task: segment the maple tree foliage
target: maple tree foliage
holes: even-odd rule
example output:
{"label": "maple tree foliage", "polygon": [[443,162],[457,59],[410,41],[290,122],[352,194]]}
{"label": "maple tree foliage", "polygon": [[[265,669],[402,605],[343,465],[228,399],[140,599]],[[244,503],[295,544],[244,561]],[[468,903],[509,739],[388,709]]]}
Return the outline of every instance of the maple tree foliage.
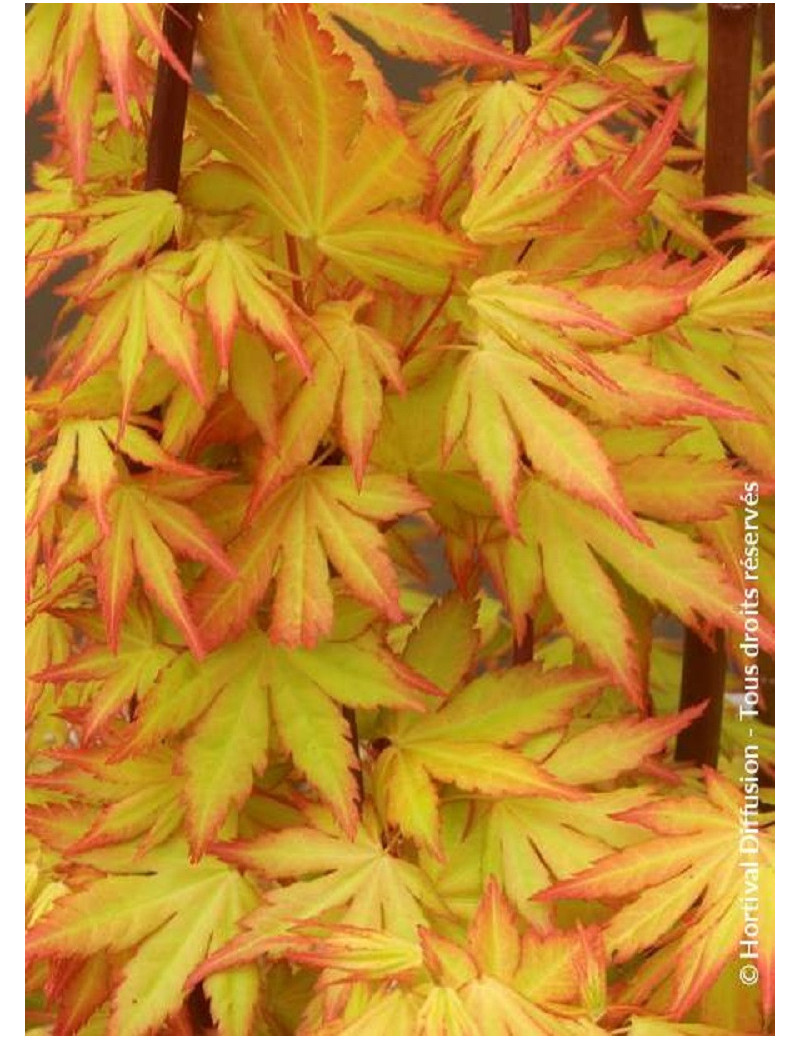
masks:
{"label": "maple tree foliage", "polygon": [[[625,51],[620,33],[594,61],[574,41],[585,14],[569,9],[532,27],[527,53],[512,53],[437,4],[201,4],[196,44],[212,88],[190,86],[178,192],[145,185],[156,65],[182,83],[192,80],[162,28],[162,7],[148,4],[35,4],[26,20],[26,105],[49,97],[54,107],[51,155],[36,166],[26,217],[27,292],[34,293],[72,259],[47,373],[28,384],[26,423],[26,759],[28,779],[26,898],[29,1032],[39,1035],[703,1035],[770,1032],[773,1012],[771,729],[757,719],[761,764],[758,986],[742,987],[735,972],[745,927],[739,859],[742,742],[727,704],[718,769],[673,762],[673,739],[702,715],[705,704],[678,710],[679,659],[661,621],[671,617],[708,639],[722,629],[730,647],[729,690],[739,689],[744,668],[741,551],[744,487],[760,487],[760,647],[773,650],[773,197],[764,190],[705,199],[686,139],[704,109],[691,54],[667,47],[668,58]],[[385,81],[376,51],[435,66],[441,77],[417,102],[398,101]],[[735,219],[739,252],[703,232],[702,213],[713,208]],[[434,583],[427,567],[441,555],[448,584]],[[658,16],[656,40],[674,40],[672,21]]]}

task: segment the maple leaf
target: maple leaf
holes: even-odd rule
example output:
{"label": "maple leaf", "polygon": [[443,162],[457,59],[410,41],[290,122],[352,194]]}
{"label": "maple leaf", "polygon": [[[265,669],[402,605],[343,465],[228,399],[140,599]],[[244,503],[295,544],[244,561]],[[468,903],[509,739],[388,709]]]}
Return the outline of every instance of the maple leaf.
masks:
{"label": "maple leaf", "polygon": [[694,457],[673,455],[669,456],[640,456],[617,466],[616,471],[627,502],[638,513],[661,521],[682,523],[719,519],[724,516],[732,505],[738,505],[743,482],[748,477],[726,460],[705,460]]}
{"label": "maple leaf", "polygon": [[82,719],[81,729],[84,743],[89,743],[114,715],[127,705],[134,696],[141,698],[149,690],[158,674],[175,657],[175,651],[162,643],[157,636],[151,614],[134,600],[129,606],[121,625],[116,652],[104,644],[104,632],[102,626],[95,624],[86,625],[87,635],[94,640],[85,648],[60,662],[37,670],[40,681],[51,682],[60,686],[72,682],[93,683],[93,687],[87,712]]}
{"label": "maple leaf", "polygon": [[26,297],[37,291],[63,263],[57,249],[70,240],[68,214],[74,210],[75,206],[71,182],[45,167],[41,166],[36,169],[36,190],[26,193],[25,204],[25,264]]}
{"label": "maple leaf", "polygon": [[[463,942],[422,927],[416,944],[363,928],[295,926],[287,936],[272,940],[268,947],[302,965],[341,970],[355,978],[392,979],[410,977],[414,984],[404,995],[405,1008],[393,1007],[393,1019],[404,1022],[407,1035],[607,1035],[591,1019],[604,1011],[604,957],[596,929],[571,932],[525,930],[494,880],[490,880]],[[333,1018],[318,1024],[312,1031],[328,1035],[371,1035],[388,992],[382,986],[371,986],[365,1006],[362,993]]]}
{"label": "maple leaf", "polygon": [[[186,980],[199,963],[229,940],[240,917],[252,910],[257,900],[252,886],[240,873],[213,856],[206,856],[198,865],[187,862],[184,846],[176,842],[152,852],[138,864],[139,872],[104,876],[63,897],[27,934],[26,955],[30,961],[45,957],[90,956],[101,951],[133,951],[113,992],[110,1029],[116,1035],[139,1035],[158,1028],[166,1017],[182,1004]],[[231,1035],[247,1035],[259,989],[256,968],[247,966],[207,984],[212,1013],[222,1029]]]}
{"label": "maple leaf", "polygon": [[[622,686],[635,704],[642,705],[642,682],[631,621],[624,610],[616,584],[602,566],[600,558],[645,598],[666,608],[690,626],[701,628],[704,622],[741,627],[737,593],[722,567],[695,541],[683,533],[645,519],[640,522],[650,544],[632,538],[597,511],[540,482],[530,480],[522,490],[518,507],[522,545],[505,536],[487,550],[487,561],[511,610],[518,633],[532,604],[538,602],[543,588],[578,644],[586,646],[594,662]],[[513,572],[518,559],[524,561],[527,577],[520,587],[507,584],[503,574]],[[592,587],[592,598],[588,600],[581,590]]]}
{"label": "maple leaf", "polygon": [[109,644],[114,651],[117,647],[120,627],[136,569],[140,573],[147,592],[178,627],[195,655],[202,656],[206,649],[187,606],[172,551],[208,565],[232,582],[237,572],[210,531],[188,507],[157,492],[157,487],[130,483],[118,485],[109,498],[110,533],[100,544],[97,561],[98,593],[105,621]]}
{"label": "maple leaf", "polygon": [[[431,604],[410,633],[403,649],[403,659],[407,665],[434,683],[438,689],[450,693],[458,687],[471,669],[477,655],[481,636],[476,628],[478,605],[475,600],[467,601],[457,593],[452,593],[440,601]],[[449,647],[447,656],[441,653],[443,644]]]}
{"label": "maple leaf", "polygon": [[[605,858],[584,872],[554,885],[538,898],[633,899],[615,912],[605,926],[605,944],[615,960],[624,961],[659,941],[677,925],[680,930],[673,957],[670,1014],[683,1016],[711,984],[738,950],[745,923],[741,905],[742,884],[740,851],[742,796],[734,785],[706,767],[704,773],[707,798],[692,796],[665,798],[622,814],[621,819],[649,828],[656,836]],[[774,859],[770,834],[763,829],[758,835],[758,856],[752,860],[751,876],[763,875],[761,885],[770,892]],[[770,1011],[773,950],[765,941],[759,956],[759,965],[765,981],[762,990],[766,1012]]]}
{"label": "maple leaf", "polygon": [[68,391],[85,381],[113,356],[116,360],[117,372],[123,395],[122,418],[127,418],[136,384],[141,375],[150,349],[165,361],[180,379],[188,385],[198,402],[205,403],[207,394],[202,381],[197,337],[192,320],[181,302],[182,282],[179,274],[180,256],[164,254],[153,259],[147,265],[120,275],[97,294],[92,302],[100,306],[88,328],[80,324],[73,335],[77,354],[67,387]]}
{"label": "maple leaf", "polygon": [[[77,751],[61,748],[53,753],[59,764],[48,772],[28,778],[27,787],[49,800],[59,797],[65,800],[49,806],[48,831],[58,826],[60,816],[69,829],[64,851],[73,856],[111,846],[124,846],[135,839],[137,843],[130,856],[137,862],[152,848],[166,841],[181,824],[183,813],[178,797],[180,784],[173,772],[171,757],[167,749],[160,749],[147,758],[122,765],[108,763],[106,750]],[[35,828],[35,816],[30,823]]]}
{"label": "maple leaf", "polygon": [[775,198],[765,195],[730,194],[722,196],[707,197],[694,203],[693,209],[712,210],[728,213],[742,218],[735,226],[717,237],[717,241],[724,241],[732,238],[743,239],[762,239],[773,240],[775,236]]}
{"label": "maple leaf", "polygon": [[606,722],[594,722],[583,731],[567,737],[546,760],[547,767],[556,777],[575,784],[597,783],[615,779],[623,773],[643,765],[647,758],[662,748],[668,740],[689,725],[702,714],[707,706],[703,703],[677,714],[658,718],[640,718],[629,716]]}
{"label": "maple leaf", "polygon": [[[648,803],[653,795],[646,785],[611,790],[585,791],[581,800],[568,800],[542,795],[505,797],[492,803],[478,799],[471,803],[446,805],[442,821],[444,858],[435,862],[426,856],[421,860],[445,898],[459,913],[472,912],[476,895],[491,875],[497,878],[514,907],[533,923],[547,924],[550,916],[542,914],[542,905],[531,901],[535,894],[548,888],[554,879],[567,878],[618,850],[641,840],[641,829],[634,821],[628,822],[624,814]],[[558,742],[555,734],[542,732],[527,743],[526,754],[545,768],[557,780],[568,784],[606,785],[623,773],[645,768],[650,757],[703,710],[702,706],[674,716],[642,720],[631,717],[604,724],[593,723]]]}
{"label": "maple leaf", "polygon": [[345,830],[352,834],[358,822],[357,790],[353,771],[358,768],[347,724],[339,706],[372,710],[380,705],[420,711],[425,705],[420,693],[437,693],[436,688],[380,646],[366,634],[346,642],[321,642],[312,650],[288,650],[271,644],[263,633],[252,633],[195,663],[187,654],[177,658],[143,694],[134,725],[129,728],[114,758],[136,754],[162,740],[191,727],[177,754],[176,770],[183,778],[182,799],[188,810],[187,825],[193,855],[198,855],[215,838],[232,805],[240,808],[253,787],[253,774],[262,773],[267,764],[270,745],[279,744],[292,759],[297,770],[320,792]]}
{"label": "maple leaf", "polygon": [[291,302],[275,283],[272,277],[282,270],[258,252],[258,241],[243,236],[226,235],[218,238],[205,238],[193,251],[193,265],[184,282],[184,291],[188,293],[199,285],[204,285],[206,313],[213,333],[220,364],[228,366],[234,333],[241,316],[245,317],[255,330],[259,331],[279,350],[285,351],[294,360],[305,375],[310,375],[311,370],[307,358],[287,316],[292,308]]}
{"label": "maple leaf", "polygon": [[642,1015],[633,1015],[627,1032],[628,1036],[666,1036],[673,1035],[704,1036],[727,1035],[727,1030],[702,1023],[677,1023],[656,1016]]}
{"label": "maple leaf", "polygon": [[49,974],[48,996],[63,1003],[54,1027],[61,1035],[78,1034],[82,1027],[89,1025],[94,1012],[108,1001],[112,987],[112,966],[105,954],[95,954],[85,960],[78,958],[69,958],[62,961]]}
{"label": "maple leaf", "polygon": [[475,184],[470,200],[461,217],[461,225],[473,242],[496,244],[519,241],[545,232],[555,216],[566,207],[580,190],[604,170],[601,166],[589,167],[576,175],[571,170],[570,159],[573,146],[588,130],[614,113],[619,105],[613,104],[598,109],[571,125],[543,133],[535,109],[523,121],[513,124],[484,168],[475,171]]}
{"label": "maple leaf", "polygon": [[505,67],[525,67],[531,65],[524,58],[505,50],[471,25],[456,18],[445,4],[386,4],[365,8],[359,4],[314,4],[313,7],[327,10],[373,40],[384,51],[395,56],[432,64],[449,63],[472,65],[501,65]]}
{"label": "maple leaf", "polygon": [[749,322],[758,323],[770,322],[774,315],[774,272],[768,269],[767,263],[773,252],[772,243],[762,243],[746,249],[724,266],[720,265],[718,270],[693,291],[690,301],[689,313],[694,321],[705,326],[716,327],[742,326]]}
{"label": "maple leaf", "polygon": [[491,490],[501,516],[511,532],[518,529],[514,506],[519,467],[518,457],[522,449],[532,464],[565,490],[603,510],[631,535],[646,542],[646,537],[622,498],[612,467],[596,440],[582,422],[554,402],[531,382],[538,370],[516,352],[492,341],[473,351],[461,363],[447,408],[444,449],[446,454],[464,429],[467,448],[482,478]]}
{"label": "maple leaf", "polygon": [[[630,263],[612,266],[571,281],[573,292],[579,292],[580,303],[601,317],[606,325],[605,329],[599,322],[575,323],[573,336],[581,345],[599,348],[614,346],[625,342],[625,338],[639,337],[672,327],[689,310],[691,294],[708,275],[710,267],[702,262],[691,266],[683,262],[670,261],[664,253],[654,253]],[[616,327],[617,339],[612,337]]]}
{"label": "maple leaf", "polygon": [[382,751],[375,765],[376,800],[383,805],[389,822],[420,843],[436,851],[440,851],[438,797],[434,780],[494,796],[522,794],[579,799],[582,793],[558,782],[546,771],[514,750],[526,737],[565,722],[574,706],[598,691],[603,682],[597,676],[566,671],[540,675],[535,665],[509,670],[503,676],[484,675],[465,686],[436,711],[418,718],[397,715],[380,732],[391,745]]}
{"label": "maple leaf", "polygon": [[225,843],[214,846],[215,854],[235,865],[273,879],[301,879],[267,891],[264,902],[243,920],[241,932],[228,946],[209,958],[196,974],[195,980],[251,961],[270,949],[271,941],[295,921],[315,919],[333,912],[342,924],[384,930],[405,939],[414,937],[418,925],[428,923],[430,915],[447,915],[447,909],[421,868],[392,854],[381,841],[374,815],[366,805],[362,822],[352,839],[344,839],[332,828],[324,813],[310,813],[314,826],[284,828],[281,832],[262,836],[250,842]]}
{"label": "maple leaf", "polygon": [[570,377],[578,389],[577,397],[574,390],[566,392],[580,402],[599,419],[609,422],[623,419],[634,422],[649,423],[665,419],[692,416],[705,416],[717,421],[737,420],[749,423],[753,421],[754,415],[741,396],[718,384],[711,388],[688,372],[684,375],[664,371],[641,358],[631,355],[598,353],[593,356],[594,362],[619,389],[610,391],[594,381],[590,384],[578,374]]}
{"label": "maple leaf", "polygon": [[117,196],[111,196],[72,211],[76,220],[87,221],[90,226],[65,245],[51,252],[48,257],[59,260],[103,251],[100,259],[92,266],[88,282],[83,283],[83,292],[89,294],[109,278],[123,269],[132,267],[139,259],[153,256],[181,229],[183,211],[172,192],[160,190],[143,192],[130,192]]}
{"label": "maple leaf", "polygon": [[521,271],[506,271],[478,279],[470,287],[469,304],[480,320],[507,344],[520,353],[539,357],[549,363],[576,369],[604,382],[604,375],[592,366],[591,356],[578,348],[574,341],[579,330],[587,330],[595,341],[610,345],[624,342],[630,338],[630,333],[602,316],[584,301],[585,295],[583,288],[580,297],[562,288],[539,283]]}
{"label": "maple leaf", "polygon": [[[539,237],[532,245],[524,261],[525,268],[536,273],[547,271],[550,278],[558,275],[569,278],[574,272],[591,266],[598,258],[632,246],[637,242],[641,231],[639,221],[656,196],[655,179],[661,170],[680,116],[679,102],[676,98],[641,140],[633,146],[615,164],[612,160],[588,169],[579,177],[574,190],[566,193],[571,205],[557,208],[548,228],[549,234]],[[563,137],[569,137],[570,127],[558,132]],[[538,165],[540,176],[547,176],[547,170]],[[555,191],[553,209],[560,196]],[[607,114],[602,108],[598,114],[602,118]],[[512,210],[508,219],[514,219]]]}
{"label": "maple leaf", "polygon": [[202,638],[211,646],[241,631],[275,579],[275,595],[270,632],[273,638],[290,646],[312,646],[320,636],[329,634],[333,619],[333,597],[329,584],[329,561],[337,569],[347,587],[359,598],[392,619],[401,620],[397,580],[387,554],[384,537],[372,521],[387,521],[425,507],[428,503],[404,481],[388,475],[366,475],[361,490],[356,489],[351,469],[339,466],[309,468],[283,485],[263,503],[245,531],[226,547],[238,578],[223,585],[209,574],[196,587],[192,600]]}
{"label": "maple leaf", "polygon": [[329,428],[336,418],[343,446],[350,458],[357,487],[362,486],[369,454],[382,416],[384,380],[400,394],[404,389],[397,349],[376,329],[355,319],[368,300],[366,296],[353,301],[324,304],[314,313],[314,332],[306,344],[314,366],[314,381],[300,386],[282,415],[278,448],[267,445],[256,481],[255,503],[310,459]]}
{"label": "maple leaf", "polygon": [[61,665],[70,655],[71,630],[64,620],[42,611],[28,621],[26,625],[25,642],[25,704],[26,724],[32,722],[37,703],[41,697],[45,695],[47,680],[44,673],[49,669]]}
{"label": "maple leaf", "polygon": [[189,80],[189,76],[162,33],[150,5],[141,3],[53,4],[31,10],[26,16],[26,109],[52,89],[59,114],[69,137],[73,171],[78,184],[84,179],[95,98],[105,77],[114,94],[119,119],[124,127],[130,127],[129,98],[141,94],[142,83],[135,52],[139,39],[146,38],[184,80]]}
{"label": "maple leaf", "polygon": [[116,418],[98,421],[79,419],[65,421],[60,425],[56,442],[38,479],[35,503],[27,523],[27,530],[34,528],[53,505],[69,479],[76,456],[78,485],[87,495],[102,535],[108,536],[110,532],[107,511],[108,496],[122,478],[115,459],[115,452],[121,452],[138,464],[176,475],[201,476],[205,471],[172,457],[142,428],[128,424],[124,428]]}
{"label": "maple leaf", "polygon": [[428,181],[428,166],[396,122],[366,118],[365,87],[351,77],[352,63],[348,55],[336,52],[336,44],[305,5],[286,6],[266,16],[263,8],[238,5],[215,5],[204,22],[204,47],[215,83],[235,120],[195,95],[190,103],[190,117],[205,138],[252,178],[262,191],[262,204],[291,235],[314,240],[321,252],[339,261],[369,283],[386,277],[419,292],[442,292],[450,278],[446,268],[454,268],[472,258],[470,247],[432,221],[407,211],[386,208],[420,196]]}

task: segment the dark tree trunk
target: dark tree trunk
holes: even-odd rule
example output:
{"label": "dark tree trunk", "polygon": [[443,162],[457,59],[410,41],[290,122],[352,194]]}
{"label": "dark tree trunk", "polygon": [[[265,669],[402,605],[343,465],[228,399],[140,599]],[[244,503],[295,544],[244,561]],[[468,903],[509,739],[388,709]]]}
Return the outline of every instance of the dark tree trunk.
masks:
{"label": "dark tree trunk", "polygon": [[[161,189],[175,193],[178,189],[189,85],[162,56],[158,64],[148,144],[145,190]],[[200,4],[181,4],[173,7],[165,6],[163,21],[164,36],[185,69],[190,73]]]}
{"label": "dark tree trunk", "polygon": [[[707,196],[747,191],[748,131],[751,57],[756,4],[709,4],[709,38],[708,89],[704,191]],[[726,672],[726,653],[724,632],[715,631],[711,646],[705,644],[696,633],[687,630],[685,636],[680,708],[687,708],[707,700],[708,706],[703,715],[679,735],[676,754],[678,760],[717,766]],[[737,220],[732,215],[708,210],[704,218],[704,229],[711,238],[730,228]]]}
{"label": "dark tree trunk", "polygon": [[625,39],[622,47],[622,51],[635,51],[646,54],[653,54],[653,48],[646,31],[641,4],[606,4],[609,21],[615,34],[619,31],[624,21],[626,25]]}
{"label": "dark tree trunk", "polygon": [[[177,193],[179,182],[189,85],[164,58],[159,57],[148,141],[145,190],[164,190]],[[173,6],[165,6],[162,27],[165,38],[190,76],[200,4],[182,4]],[[188,994],[185,1005],[195,1035],[208,1035],[214,1028],[209,1002],[200,982]],[[175,247],[173,241],[166,248]]]}
{"label": "dark tree trunk", "polygon": [[525,54],[531,45],[529,4],[523,3],[521,4],[511,4],[512,45],[515,53]]}
{"label": "dark tree trunk", "polygon": [[[761,183],[771,192],[775,192],[775,161],[774,157],[775,137],[775,109],[772,107],[762,114],[759,121],[759,131],[760,145],[762,153],[771,153],[763,159],[760,177]],[[775,4],[759,4],[759,14],[762,67],[766,68],[775,62]]]}

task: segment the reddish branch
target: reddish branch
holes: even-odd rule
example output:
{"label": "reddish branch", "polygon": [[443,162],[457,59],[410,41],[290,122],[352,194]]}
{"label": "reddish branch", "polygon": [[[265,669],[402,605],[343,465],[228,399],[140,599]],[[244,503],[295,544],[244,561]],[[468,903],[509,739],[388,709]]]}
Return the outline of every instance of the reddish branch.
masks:
{"label": "reddish branch", "polygon": [[705,712],[693,723],[678,735],[676,750],[676,760],[717,766],[724,701],[724,691],[727,666],[724,631],[716,630],[713,635],[713,647],[704,643],[696,633],[688,629],[685,634],[682,667],[681,694],[681,708],[687,708],[704,701],[708,702]]}
{"label": "reddish branch", "polygon": [[[709,4],[708,8],[709,26],[708,89],[704,191],[707,196],[747,192],[750,77],[752,46],[757,4]],[[704,223],[706,233],[713,237],[730,228],[738,219],[735,215],[707,210]]]}
{"label": "reddish branch", "polygon": [[[525,54],[531,45],[529,4],[511,4],[512,45],[515,53]],[[515,640],[512,652],[512,660],[514,664],[522,664],[532,660],[534,651],[534,641],[533,620],[530,616],[526,618],[524,634],[519,642]],[[521,261],[531,244],[529,241],[518,260]]]}
{"label": "reddish branch", "polygon": [[513,49],[515,53],[525,54],[531,46],[530,24],[529,3],[515,4],[509,5],[511,9],[512,43]]}
{"label": "reddish branch", "polygon": [[625,38],[621,47],[622,52],[635,51],[646,54],[652,54],[654,49],[647,33],[640,4],[606,4],[609,21],[616,36],[624,22],[626,26]]}
{"label": "reddish branch", "polygon": [[[775,137],[775,111],[773,105],[759,118],[759,134],[760,150],[763,157],[760,174],[761,183],[772,193],[775,189],[775,161],[774,157]],[[761,45],[762,68],[766,69],[775,62],[775,4],[759,4],[759,22]]]}
{"label": "reddish branch", "polygon": [[[756,4],[709,4],[709,27],[708,86],[704,191],[707,196],[747,192],[748,135],[751,54],[756,10]],[[721,630],[714,633],[711,645],[707,645],[696,633],[686,630],[681,691],[681,708],[687,708],[707,700],[708,707],[701,717],[679,735],[676,756],[679,760],[716,766],[718,758],[726,672],[726,655],[724,634]],[[704,229],[711,238],[728,229],[737,220],[732,215],[708,210],[704,217]]]}
{"label": "reddish branch", "polygon": [[[759,178],[760,183],[771,192],[775,192],[775,110],[773,105],[760,115],[758,127],[759,149],[762,157]],[[758,660],[762,703],[760,712],[762,720],[769,725],[775,726],[775,658],[762,651]],[[759,7],[759,29],[761,45],[761,65],[764,70],[775,63],[775,3],[761,3]]]}
{"label": "reddish branch", "polygon": [[[158,63],[147,150],[145,190],[163,190],[178,193],[189,83],[177,73],[162,56]],[[194,46],[200,4],[182,4],[165,7],[162,25],[163,34],[187,73],[191,73]],[[206,1035],[213,1030],[214,1025],[209,1002],[201,984],[196,984],[184,1004],[194,1035]]]}
{"label": "reddish branch", "polygon": [[[163,57],[159,59],[148,143],[145,185],[146,190],[160,189],[176,193],[178,189],[189,85]],[[200,4],[182,4],[165,7],[162,29],[166,39],[188,73],[191,69],[199,9]]]}

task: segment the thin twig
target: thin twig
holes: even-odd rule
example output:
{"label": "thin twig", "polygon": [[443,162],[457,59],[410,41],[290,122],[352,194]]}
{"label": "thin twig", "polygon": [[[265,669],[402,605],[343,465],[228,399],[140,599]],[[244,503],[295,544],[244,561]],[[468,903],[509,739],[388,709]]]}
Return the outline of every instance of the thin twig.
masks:
{"label": "thin twig", "polygon": [[364,799],[365,795],[363,773],[363,765],[361,754],[360,743],[355,708],[344,706],[342,710],[343,715],[348,724],[350,731],[350,739],[357,765],[355,772],[358,792],[357,802],[360,814],[363,809]]}
{"label": "thin twig", "polygon": [[418,329],[412,336],[402,351],[402,360],[406,361],[411,355],[422,340],[432,325],[443,309],[452,292],[453,286],[452,279],[444,292],[438,300],[430,313],[422,323]]}
{"label": "thin twig", "polygon": [[292,235],[286,232],[285,239],[288,265],[292,275],[292,292],[293,298],[298,307],[305,311],[307,308],[300,274],[299,257],[296,238]]}

